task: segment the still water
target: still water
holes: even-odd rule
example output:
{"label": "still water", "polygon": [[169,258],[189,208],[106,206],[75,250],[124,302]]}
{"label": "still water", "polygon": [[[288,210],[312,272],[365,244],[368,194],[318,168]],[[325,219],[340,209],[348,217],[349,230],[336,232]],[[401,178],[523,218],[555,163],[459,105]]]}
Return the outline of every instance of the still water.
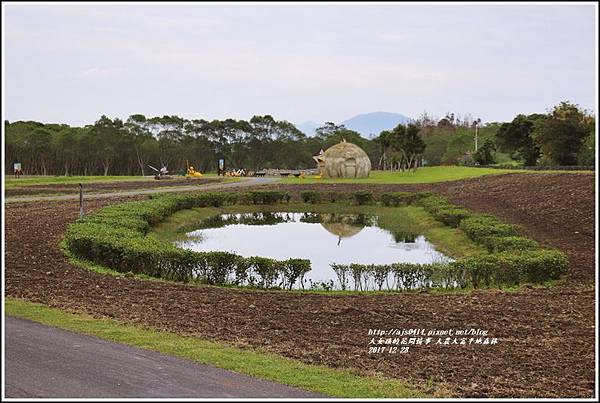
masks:
{"label": "still water", "polygon": [[394,233],[378,226],[378,216],[342,214],[277,212],[267,213],[222,214],[204,221],[201,228],[187,233],[186,240],[176,242],[179,247],[195,251],[228,251],[245,257],[260,256],[282,260],[290,258],[299,258],[310,259],[312,268],[305,277],[306,281],[318,282],[336,280],[336,275],[329,265],[333,263],[342,264],[358,263],[363,264],[386,264],[407,262],[414,263],[436,263],[445,262],[451,259],[439,252],[435,248],[423,235],[411,233]]}

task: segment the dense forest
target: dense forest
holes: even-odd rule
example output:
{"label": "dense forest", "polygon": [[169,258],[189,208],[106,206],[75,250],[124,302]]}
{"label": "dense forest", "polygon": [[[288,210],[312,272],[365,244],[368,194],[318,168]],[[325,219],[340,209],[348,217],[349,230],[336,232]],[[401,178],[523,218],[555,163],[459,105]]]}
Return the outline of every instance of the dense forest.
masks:
{"label": "dense forest", "polygon": [[[451,112],[441,119],[434,119],[425,114],[408,126],[398,126],[372,139],[367,139],[341,125],[328,122],[317,130],[315,136],[307,136],[289,122],[275,119],[269,115],[252,117],[249,121],[232,119],[207,121],[202,119],[189,120],[176,116],[151,117],[133,115],[124,121],[103,116],[94,123],[83,127],[27,121],[5,122],[5,173],[13,173],[13,162],[20,162],[24,173],[31,175],[152,175],[149,165],[156,167],[166,166],[173,174],[183,170],[189,164],[204,172],[216,171],[219,158],[225,159],[226,168],[256,170],[273,168],[288,169],[315,168],[312,156],[344,139],[360,146],[367,152],[375,169],[407,169],[421,165],[463,165],[504,163],[572,165],[594,165],[595,119],[592,114],[564,101],[547,114],[519,115],[511,122],[482,124],[479,120],[459,120]],[[475,131],[479,149],[475,152]]]}

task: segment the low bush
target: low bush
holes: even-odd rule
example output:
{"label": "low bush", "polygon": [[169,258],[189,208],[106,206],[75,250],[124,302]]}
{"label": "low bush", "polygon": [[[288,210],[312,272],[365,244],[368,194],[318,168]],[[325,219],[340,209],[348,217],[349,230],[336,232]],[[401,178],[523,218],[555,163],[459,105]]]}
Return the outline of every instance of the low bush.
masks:
{"label": "low bush", "polygon": [[373,202],[373,195],[371,192],[367,191],[357,191],[352,193],[353,198],[356,204],[361,205],[363,205],[368,204]]}
{"label": "low bush", "polygon": [[293,285],[299,280],[303,283],[303,279],[305,274],[311,269],[311,262],[307,259],[302,259],[292,258],[286,260],[282,262],[282,276],[284,281],[283,284],[284,288],[292,289]]}
{"label": "low bush", "polygon": [[446,208],[440,208],[435,211],[431,213],[434,218],[439,221],[451,227],[455,228],[459,225],[461,221],[467,218],[471,217],[472,213],[468,210],[464,208],[460,207],[450,207]]}
{"label": "low bush", "polygon": [[482,244],[491,252],[513,251],[526,250],[539,249],[539,244],[535,241],[531,239],[519,236],[505,236],[507,237],[490,236],[482,240]]}
{"label": "low bush", "polygon": [[274,204],[282,202],[289,202],[290,198],[290,194],[288,192],[278,191],[251,191],[249,193],[252,204],[262,204],[267,205]]}
{"label": "low bush", "polygon": [[280,264],[274,259],[267,258],[263,257],[256,256],[248,259],[249,261],[249,267],[253,269],[256,274],[260,277],[260,281],[259,286],[262,288],[270,288],[274,285],[280,274]]}
{"label": "low bush", "polygon": [[326,199],[330,202],[335,203],[339,201],[343,201],[346,200],[346,195],[342,192],[330,192],[326,193]]}
{"label": "low bush", "polygon": [[551,249],[540,249],[511,252],[507,251],[476,257],[469,258],[452,263],[463,271],[470,277],[469,281],[473,287],[508,286],[526,282],[539,283],[557,279],[567,271],[568,260],[565,254],[557,250]]}
{"label": "low bush", "polygon": [[462,207],[451,204],[448,200],[440,196],[432,195],[428,195],[420,198],[416,203],[420,205],[437,220],[451,227],[457,227],[462,220],[471,217],[472,213],[468,210]]}
{"label": "low bush", "polygon": [[320,202],[321,200],[321,193],[320,193],[316,191],[304,191],[300,193],[300,196],[303,202],[315,204]]}
{"label": "low bush", "polygon": [[350,277],[350,265],[344,264],[338,264],[333,263],[330,266],[335,273],[338,279],[340,286],[341,290],[346,290],[348,285],[348,281]]}
{"label": "low bush", "polygon": [[415,204],[419,202],[422,198],[430,194],[425,195],[424,193],[408,192],[389,192],[387,193],[381,193],[380,200],[383,205],[390,207],[406,206]]}
{"label": "low bush", "polygon": [[517,235],[516,227],[512,225],[504,223],[492,216],[483,214],[475,214],[470,217],[464,219],[460,222],[459,227],[470,238],[476,242],[480,243],[484,243],[487,238],[492,237],[508,237]]}

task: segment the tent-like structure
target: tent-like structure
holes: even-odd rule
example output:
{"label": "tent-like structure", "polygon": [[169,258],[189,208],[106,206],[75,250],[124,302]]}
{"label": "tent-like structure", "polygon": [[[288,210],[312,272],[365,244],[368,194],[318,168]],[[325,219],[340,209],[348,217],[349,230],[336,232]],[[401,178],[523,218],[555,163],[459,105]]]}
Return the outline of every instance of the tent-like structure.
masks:
{"label": "tent-like structure", "polygon": [[346,222],[350,220],[342,218],[341,220],[337,218],[335,214],[321,214],[322,219],[321,226],[325,229],[330,233],[338,237],[338,246],[341,242],[342,238],[349,238],[354,236],[361,232],[365,225],[358,225]]}
{"label": "tent-like structure", "polygon": [[325,178],[364,178],[368,177],[371,169],[371,163],[369,157],[361,148],[354,144],[347,142],[343,139],[340,143],[328,148],[325,152],[321,151],[319,155],[313,157],[317,163],[321,176]]}

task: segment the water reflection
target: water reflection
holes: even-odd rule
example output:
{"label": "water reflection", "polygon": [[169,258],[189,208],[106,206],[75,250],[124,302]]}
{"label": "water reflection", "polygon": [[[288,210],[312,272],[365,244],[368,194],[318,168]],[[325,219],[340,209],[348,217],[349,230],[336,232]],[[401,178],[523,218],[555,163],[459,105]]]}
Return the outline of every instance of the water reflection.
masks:
{"label": "water reflection", "polygon": [[188,233],[188,240],[178,242],[178,246],[195,251],[228,251],[245,257],[260,256],[281,260],[300,257],[311,260],[312,269],[306,276],[307,283],[318,284],[329,284],[334,281],[333,288],[339,288],[339,278],[331,267],[332,264],[361,264],[365,265],[403,263],[418,263],[423,264],[449,261],[448,257],[435,250],[435,248],[423,235],[405,231],[392,232],[380,226],[376,215],[364,214],[336,214],[330,213],[257,212],[253,213],[224,214],[217,215],[203,221],[197,230]]}

